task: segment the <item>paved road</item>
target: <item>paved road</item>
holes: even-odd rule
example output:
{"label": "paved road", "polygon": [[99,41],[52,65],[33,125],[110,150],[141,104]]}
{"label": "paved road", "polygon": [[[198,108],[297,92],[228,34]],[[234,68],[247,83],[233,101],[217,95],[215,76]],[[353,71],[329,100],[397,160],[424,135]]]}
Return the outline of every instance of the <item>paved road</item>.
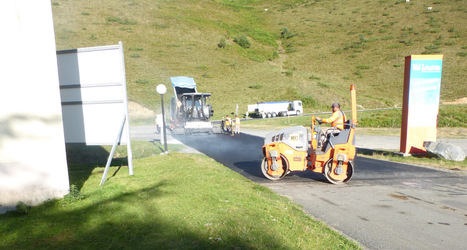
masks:
{"label": "paved road", "polygon": [[[356,172],[350,183],[343,185],[333,185],[326,182],[324,176],[310,171],[292,173],[278,182],[270,181],[263,177],[259,167],[262,156],[263,134],[253,131],[258,135],[246,134],[232,137],[225,135],[193,136],[179,136],[175,139],[207,155],[242,175],[271,189],[279,194],[289,197],[295,202],[301,205],[308,214],[324,222],[370,249],[418,249],[422,248],[439,249],[464,249],[467,244],[467,187],[467,175],[408,165],[359,157],[355,161]],[[357,137],[357,147],[364,142],[362,138]]]}

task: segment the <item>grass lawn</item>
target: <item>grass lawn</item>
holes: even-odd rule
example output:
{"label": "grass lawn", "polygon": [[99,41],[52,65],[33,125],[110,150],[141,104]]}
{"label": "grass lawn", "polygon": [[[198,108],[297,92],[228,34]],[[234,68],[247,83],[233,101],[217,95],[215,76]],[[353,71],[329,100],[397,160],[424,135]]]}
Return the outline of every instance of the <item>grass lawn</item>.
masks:
{"label": "grass lawn", "polygon": [[[165,84],[168,88],[168,97],[172,91],[169,76],[193,76],[200,92],[211,93],[215,120],[235,110],[238,103],[239,114],[247,112],[247,105],[262,101],[303,100],[306,113],[327,111],[330,103],[337,101],[346,109],[351,106],[347,91],[351,83],[356,84],[359,102],[363,109],[401,107],[404,73],[404,57],[416,54],[444,54],[441,101],[454,101],[466,97],[467,87],[465,83],[467,65],[466,22],[467,0],[418,1],[384,0],[377,1],[343,0],[330,1],[288,0],[275,1],[265,0],[234,1],[230,0],[126,1],[111,0],[87,1],[53,0],[52,7],[57,50],[109,45],[122,41],[124,45],[128,99],[155,111],[160,110],[160,103],[155,89],[158,84]],[[166,97],[166,108],[171,100]]]}
{"label": "grass lawn", "polygon": [[69,171],[71,182],[76,188],[63,199],[50,201],[36,207],[26,208],[0,216],[0,249],[34,249],[39,248],[88,249],[227,249],[359,249],[359,245],[334,231],[322,223],[314,220],[303,212],[301,207],[284,197],[279,196],[270,190],[245,178],[204,155],[173,153],[166,155],[159,155],[158,147],[150,143],[139,142],[134,144],[146,154],[140,154],[141,158],[134,160],[134,175],[129,177],[127,166],[121,162],[111,167],[105,185],[99,186],[103,171],[102,165],[81,164],[69,164]]}

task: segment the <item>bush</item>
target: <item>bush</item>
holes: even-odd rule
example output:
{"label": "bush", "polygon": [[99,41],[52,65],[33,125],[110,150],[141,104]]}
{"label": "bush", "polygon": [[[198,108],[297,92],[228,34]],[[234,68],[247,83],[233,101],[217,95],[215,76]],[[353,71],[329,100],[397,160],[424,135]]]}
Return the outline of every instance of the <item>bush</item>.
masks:
{"label": "bush", "polygon": [[29,212],[31,208],[31,207],[24,203],[20,201],[16,204],[15,209],[16,207],[16,212],[20,214],[25,214],[29,213]]}
{"label": "bush", "polygon": [[330,86],[328,84],[320,82],[319,81],[317,85],[320,87],[324,88],[328,88],[329,90]]}
{"label": "bush", "polygon": [[370,69],[370,66],[368,65],[359,65],[358,64],[357,69],[367,70]]}
{"label": "bush", "polygon": [[250,85],[249,88],[252,89],[261,89],[262,87],[262,85],[258,84],[254,85]]}
{"label": "bush", "polygon": [[289,29],[285,27],[281,33],[281,38],[286,39],[292,38],[293,37],[297,35],[297,33],[296,32],[292,32],[288,30]]}
{"label": "bush", "polygon": [[279,57],[279,55],[277,51],[274,51],[272,54],[272,58],[270,59],[275,59]]}
{"label": "bush", "polygon": [[312,97],[302,97],[301,99],[304,106],[307,107],[312,107],[316,106],[317,103],[316,102]]}
{"label": "bush", "polygon": [[314,75],[311,75],[309,78],[309,79],[314,80],[320,80],[321,78]]}
{"label": "bush", "polygon": [[219,43],[218,42],[218,47],[221,48],[225,48],[226,46],[226,41],[225,37],[222,37]]}
{"label": "bush", "polygon": [[234,42],[235,42],[241,46],[243,48],[250,48],[251,46],[250,42],[249,42],[248,38],[245,34],[241,34],[240,36],[240,34],[235,37]]}
{"label": "bush", "polygon": [[80,201],[84,199],[84,198],[83,194],[82,196],[79,189],[76,185],[72,184],[70,187],[69,194],[65,195],[62,201],[61,202],[62,205],[69,204],[73,203],[74,202]]}
{"label": "bush", "polygon": [[148,84],[149,82],[149,80],[145,79],[138,79],[137,78],[136,83],[143,84]]}

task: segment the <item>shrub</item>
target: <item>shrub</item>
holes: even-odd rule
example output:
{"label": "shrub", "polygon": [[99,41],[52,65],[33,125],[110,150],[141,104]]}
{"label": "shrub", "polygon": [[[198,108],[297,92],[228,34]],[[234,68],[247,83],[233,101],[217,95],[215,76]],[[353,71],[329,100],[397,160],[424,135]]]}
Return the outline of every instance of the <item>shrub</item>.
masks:
{"label": "shrub", "polygon": [[292,38],[293,37],[297,35],[297,33],[296,32],[292,32],[287,29],[289,28],[284,27],[283,31],[281,33],[281,38],[286,39]]}
{"label": "shrub", "polygon": [[354,74],[360,78],[363,78],[363,73],[359,70],[357,70]]}
{"label": "shrub", "polygon": [[412,39],[407,40],[409,41],[405,40],[400,40],[399,42],[407,46],[411,46],[413,43]]}
{"label": "shrub", "polygon": [[309,79],[314,80],[320,80],[320,77],[314,76],[316,75],[311,75],[309,78]]}
{"label": "shrub", "polygon": [[71,203],[83,200],[85,197],[81,194],[79,188],[75,185],[73,183],[70,187],[69,194],[65,195],[63,199],[62,201],[61,199],[61,204],[63,205],[67,204],[71,204]]}
{"label": "shrub", "polygon": [[123,19],[122,19],[118,17],[112,16],[114,17],[108,17],[107,16],[106,21],[110,22],[114,22],[124,25],[133,25],[137,24],[137,22],[133,20],[125,19],[127,18]]}
{"label": "shrub", "polygon": [[222,37],[219,43],[218,42],[218,47],[221,48],[225,48],[226,46],[226,41],[225,37]]}
{"label": "shrub", "polygon": [[262,85],[258,84],[254,85],[250,85],[249,88],[252,89],[261,89],[262,87]]}
{"label": "shrub", "polygon": [[433,50],[441,48],[440,47],[440,46],[432,44],[433,45],[425,46],[425,49],[429,50]]}
{"label": "shrub", "polygon": [[342,49],[337,49],[333,51],[332,50],[332,54],[342,54]]}
{"label": "shrub", "polygon": [[24,203],[20,201],[16,204],[15,209],[16,207],[16,212],[20,214],[25,214],[29,213],[29,212],[31,208],[31,207]]}
{"label": "shrub", "polygon": [[238,35],[234,38],[234,42],[235,42],[241,46],[243,48],[250,48],[251,46],[250,41],[249,43],[248,37],[244,34],[240,34]]}
{"label": "shrub", "polygon": [[366,70],[370,69],[370,66],[368,65],[359,65],[358,64],[357,69],[361,69]]}
{"label": "shrub", "polygon": [[286,49],[286,53],[292,53],[297,51],[297,49],[292,46],[288,46]]}
{"label": "shrub", "polygon": [[117,22],[121,21],[121,18],[117,17],[108,17],[107,16],[106,21],[111,22]]}
{"label": "shrub", "polygon": [[137,47],[132,47],[128,50],[131,51],[143,51],[143,48]]}
{"label": "shrub", "polygon": [[315,100],[311,97],[302,97],[301,99],[304,106],[309,107],[313,107],[317,104]]}
{"label": "shrub", "polygon": [[272,58],[270,59],[275,59],[279,57],[279,55],[277,51],[274,51],[272,54]]}
{"label": "shrub", "polygon": [[142,84],[146,84],[149,83],[149,80],[145,79],[138,79],[137,78],[136,83]]}
{"label": "shrub", "polygon": [[317,85],[320,87],[326,88],[330,88],[330,86],[328,84],[320,82],[319,81]]}

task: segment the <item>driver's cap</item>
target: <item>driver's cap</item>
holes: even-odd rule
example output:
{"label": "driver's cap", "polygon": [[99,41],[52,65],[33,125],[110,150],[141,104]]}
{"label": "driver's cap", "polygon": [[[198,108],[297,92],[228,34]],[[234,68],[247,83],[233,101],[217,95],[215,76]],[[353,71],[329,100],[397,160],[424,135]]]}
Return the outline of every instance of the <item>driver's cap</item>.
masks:
{"label": "driver's cap", "polygon": [[336,107],[336,106],[340,108],[340,107],[339,103],[335,102],[331,105],[331,108]]}

